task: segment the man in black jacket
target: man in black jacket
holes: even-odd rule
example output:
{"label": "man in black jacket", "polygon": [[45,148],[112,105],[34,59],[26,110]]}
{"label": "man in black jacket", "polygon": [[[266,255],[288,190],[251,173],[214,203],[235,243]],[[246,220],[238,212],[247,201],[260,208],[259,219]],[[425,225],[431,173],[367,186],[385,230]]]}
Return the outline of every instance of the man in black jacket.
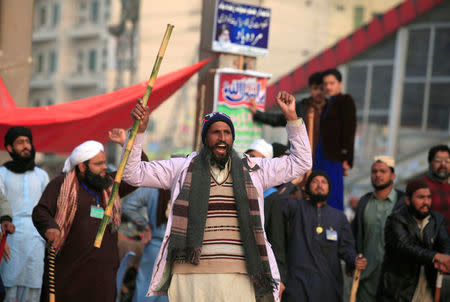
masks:
{"label": "man in black jacket", "polygon": [[437,270],[448,274],[450,267],[448,236],[443,215],[431,210],[431,192],[425,181],[419,179],[409,182],[406,189],[406,205],[388,217],[385,229],[385,257],[383,265],[383,272],[379,292],[379,301],[411,301],[432,302],[436,282]]}
{"label": "man in black jacket", "polygon": [[384,255],[384,233],[385,221],[390,214],[404,204],[404,193],[394,188],[395,172],[395,161],[393,157],[387,156],[375,156],[373,162],[371,169],[371,180],[374,191],[368,193],[361,197],[358,203],[355,216],[352,225],[354,235],[356,239],[356,246],[357,252],[365,255],[369,261],[366,270],[361,274],[360,283],[358,291],[358,301],[363,302],[376,302],[376,296],[379,283]]}

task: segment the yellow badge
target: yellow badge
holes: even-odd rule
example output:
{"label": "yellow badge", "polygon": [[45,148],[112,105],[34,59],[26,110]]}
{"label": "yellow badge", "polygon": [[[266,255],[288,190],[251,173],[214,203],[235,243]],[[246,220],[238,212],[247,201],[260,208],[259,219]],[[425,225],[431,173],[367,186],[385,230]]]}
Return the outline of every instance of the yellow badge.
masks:
{"label": "yellow badge", "polygon": [[316,232],[319,234],[321,234],[323,232],[323,228],[319,226],[316,228]]}

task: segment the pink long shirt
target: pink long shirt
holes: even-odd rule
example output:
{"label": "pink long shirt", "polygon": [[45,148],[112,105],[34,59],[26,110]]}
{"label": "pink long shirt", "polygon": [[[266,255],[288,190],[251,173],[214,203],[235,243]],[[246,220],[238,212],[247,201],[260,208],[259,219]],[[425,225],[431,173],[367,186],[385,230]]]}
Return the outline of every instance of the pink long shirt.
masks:
{"label": "pink long shirt", "polygon": [[[306,130],[302,119],[294,121],[288,121],[286,128],[290,144],[290,155],[281,158],[267,159],[246,157],[251,168],[257,164],[260,168],[250,173],[253,184],[257,190],[261,221],[261,225],[264,225],[264,206],[263,191],[271,187],[286,183],[306,173],[312,166],[311,150]],[[136,138],[123,175],[123,180],[131,185],[167,189],[171,189],[171,205],[181,191],[188,167],[192,159],[198,154],[194,152],[185,158],[176,158],[146,162],[141,160],[142,143],[144,138],[144,134],[138,134]],[[161,281],[165,267],[172,221],[172,211],[168,219],[166,231],[159,254],[156,260],[149,289],[147,296],[162,295],[167,295],[167,292],[158,291],[158,287]],[[280,280],[279,273],[273,252],[266,237],[265,240],[272,276],[278,283]],[[278,297],[278,288],[274,293],[275,301]]]}

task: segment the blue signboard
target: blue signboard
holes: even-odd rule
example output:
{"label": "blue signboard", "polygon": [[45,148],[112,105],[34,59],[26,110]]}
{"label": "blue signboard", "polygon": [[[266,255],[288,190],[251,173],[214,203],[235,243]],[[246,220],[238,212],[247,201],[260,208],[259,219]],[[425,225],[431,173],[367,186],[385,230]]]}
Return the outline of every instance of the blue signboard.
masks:
{"label": "blue signboard", "polygon": [[212,51],[223,52],[252,56],[263,56],[267,55],[269,28],[270,22],[271,10],[267,8],[218,0],[216,7],[215,27],[213,33]]}

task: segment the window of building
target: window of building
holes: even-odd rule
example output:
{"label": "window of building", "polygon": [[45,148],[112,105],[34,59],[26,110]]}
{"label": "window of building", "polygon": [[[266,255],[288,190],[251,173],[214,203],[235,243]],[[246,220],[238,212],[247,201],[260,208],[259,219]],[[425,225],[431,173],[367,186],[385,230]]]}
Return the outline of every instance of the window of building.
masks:
{"label": "window of building", "polygon": [[83,73],[84,69],[83,67],[84,65],[84,54],[82,50],[79,50],[77,54],[77,62],[76,64],[77,68],[76,72],[80,74]]}
{"label": "window of building", "polygon": [[[366,83],[367,73],[367,66],[349,66],[348,71],[346,86],[346,91],[351,94],[355,102],[356,108],[358,112],[362,113],[364,108],[365,98]],[[357,116],[361,117],[361,113]]]}
{"label": "window of building", "polygon": [[358,28],[359,27],[363,24],[364,20],[364,7],[358,6],[357,5],[354,9],[354,28]]}
{"label": "window of building", "polygon": [[47,10],[46,6],[42,6],[40,9],[39,18],[39,27],[42,27],[46,25],[47,21]]}
{"label": "window of building", "polygon": [[408,51],[406,65],[406,76],[424,76],[426,72],[428,50],[429,46],[430,29],[417,29],[415,30],[410,30],[409,32]]}
{"label": "window of building", "polygon": [[40,105],[40,100],[36,98],[36,99],[33,100],[31,104],[32,108],[34,106],[35,107],[39,107]]}
{"label": "window of building", "polygon": [[450,51],[450,27],[445,27],[441,28],[436,28],[434,49],[433,56],[433,76],[450,76],[450,61],[448,58]]}
{"label": "window of building", "polygon": [[49,55],[49,71],[52,75],[57,69],[57,55],[55,50],[52,50]]}
{"label": "window of building", "polygon": [[36,72],[38,73],[42,73],[43,71],[44,61],[44,57],[42,53],[40,54],[38,54],[37,59],[36,68]]}
{"label": "window of building", "polygon": [[108,55],[108,51],[107,47],[104,47],[102,51],[102,69],[104,72],[107,68]]}
{"label": "window of building", "polygon": [[52,98],[48,98],[47,101],[47,105],[49,106],[55,104],[54,100]]}
{"label": "window of building", "polygon": [[85,1],[80,1],[79,4],[78,15],[77,20],[78,18],[78,24],[80,24],[81,25],[86,23],[87,21],[87,10],[86,12],[87,5]]}
{"label": "window of building", "polygon": [[390,99],[392,80],[393,65],[392,61],[386,60],[366,60],[362,61],[356,61],[349,65],[347,69],[347,73],[345,81],[346,85],[345,91],[352,95],[356,106],[358,122],[367,122],[373,124],[387,124],[389,113]]}
{"label": "window of building", "polygon": [[428,108],[427,129],[446,131],[449,131],[450,117],[450,103],[449,99],[450,93],[450,83],[435,83],[431,84],[430,91],[429,110]]}
{"label": "window of building", "polygon": [[96,50],[91,50],[90,49],[89,54],[88,68],[90,72],[95,72],[96,70],[96,62],[97,58],[96,57],[97,55]]}
{"label": "window of building", "polygon": [[90,16],[90,20],[94,23],[98,23],[99,9],[99,5],[98,1],[93,1],[91,4]]}
{"label": "window of building", "polygon": [[372,123],[381,124],[387,124],[388,120],[390,104],[391,89],[392,81],[393,65],[382,65],[380,66],[374,65],[372,69],[372,80],[370,96],[370,109],[368,122]]}
{"label": "window of building", "polygon": [[404,80],[403,101],[402,109],[401,126],[412,127],[424,131],[432,130],[439,131],[450,131],[450,104],[448,97],[450,94],[450,63],[447,59],[450,46],[450,23],[429,23],[411,26],[408,31],[408,41],[405,76]]}
{"label": "window of building", "polygon": [[401,125],[407,127],[421,128],[422,123],[423,104],[424,94],[424,84],[420,83],[405,83],[403,89],[403,103],[401,115]]}
{"label": "window of building", "polygon": [[59,3],[55,3],[53,6],[52,17],[52,25],[55,26],[59,24],[60,18],[60,5]]}

